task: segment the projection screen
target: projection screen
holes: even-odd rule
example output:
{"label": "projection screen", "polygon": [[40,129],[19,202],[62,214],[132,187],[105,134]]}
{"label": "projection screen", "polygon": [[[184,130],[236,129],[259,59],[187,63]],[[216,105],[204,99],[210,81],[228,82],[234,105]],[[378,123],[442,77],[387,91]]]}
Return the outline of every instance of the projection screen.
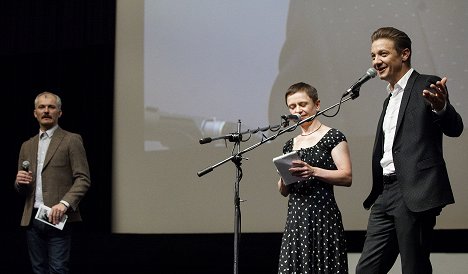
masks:
{"label": "projection screen", "polygon": [[[198,143],[201,138],[222,136],[235,132],[240,123],[241,131],[281,124],[281,114],[288,114],[283,94],[291,84],[301,81],[308,82],[318,89],[323,108],[337,104],[342,93],[371,67],[370,48],[370,34],[381,26],[394,26],[407,32],[413,41],[413,67],[421,73],[447,76],[450,98],[466,123],[468,115],[467,103],[468,55],[467,50],[468,2],[463,0],[445,1],[430,0],[386,1],[342,1],[308,0],[299,1],[199,0],[118,0],[117,7],[113,184],[112,229],[114,233],[228,233],[234,230],[234,187],[236,180],[236,167],[232,161],[225,162],[199,178],[197,172],[222,162],[236,152],[233,142],[218,140],[202,145]],[[344,103],[334,118],[318,117],[327,125],[340,129],[348,137],[353,167],[353,185],[349,188],[335,187],[336,198],[342,213],[345,230],[365,230],[369,212],[363,209],[362,204],[371,187],[370,161],[375,129],[385,95],[385,82],[376,78],[364,84],[358,98]],[[281,154],[284,142],[298,134],[296,130],[257,147],[243,155],[242,166],[243,176],[239,183],[243,232],[281,232],[284,226],[288,201],[278,193],[276,183],[278,178],[271,159]],[[467,132],[460,138],[444,138],[444,148],[456,202],[446,207],[437,224],[438,229],[468,229],[468,220],[464,212],[468,205]],[[272,132],[263,132],[240,144],[240,150],[255,145]]]}

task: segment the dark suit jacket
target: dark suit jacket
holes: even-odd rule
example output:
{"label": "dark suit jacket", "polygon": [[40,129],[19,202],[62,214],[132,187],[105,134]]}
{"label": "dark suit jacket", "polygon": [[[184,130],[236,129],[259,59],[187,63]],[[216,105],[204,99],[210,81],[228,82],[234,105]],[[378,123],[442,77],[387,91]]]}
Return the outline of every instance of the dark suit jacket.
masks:
{"label": "dark suit jacket", "polygon": [[[66,201],[71,205],[67,211],[68,218],[67,222],[81,221],[78,205],[81,200],[84,196],[89,188],[91,183],[87,159],[81,136],[77,134],[66,131],[58,127],[52,136],[46,155],[42,172],[42,184],[44,204],[50,207],[58,203],[62,200]],[[25,194],[25,203],[21,222],[21,226],[28,226],[30,221],[34,204],[37,163],[37,157],[39,137],[40,136],[36,135],[23,143],[21,147],[18,162],[18,170],[20,170],[22,162],[26,160],[30,162],[30,171],[32,171],[33,179],[32,183],[26,186],[20,185],[15,185],[20,193]]]}
{"label": "dark suit jacket", "polygon": [[[461,135],[464,127],[461,117],[448,100],[445,113],[440,116],[433,112],[431,105],[422,95],[422,91],[429,86],[429,82],[440,80],[438,76],[422,75],[413,70],[404,91],[397,122],[392,152],[397,177],[406,206],[413,212],[420,212],[454,203],[454,199],[443,155],[442,139],[444,134],[451,137],[457,137]],[[373,184],[371,193],[363,204],[366,209],[371,207],[383,189],[383,170],[380,164],[383,154],[384,137],[382,127],[383,121],[389,98],[384,101],[383,110],[378,123],[373,152],[372,163]]]}

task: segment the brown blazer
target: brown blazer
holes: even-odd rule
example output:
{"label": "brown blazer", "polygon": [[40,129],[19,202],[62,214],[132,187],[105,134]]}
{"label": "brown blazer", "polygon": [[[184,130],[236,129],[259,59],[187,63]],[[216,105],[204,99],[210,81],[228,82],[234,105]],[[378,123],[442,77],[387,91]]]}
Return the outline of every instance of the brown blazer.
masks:
{"label": "brown blazer", "polygon": [[[89,189],[91,183],[89,169],[86,154],[81,136],[77,134],[66,131],[58,127],[52,136],[46,155],[42,172],[42,182],[44,205],[51,207],[63,200],[71,204],[66,213],[68,216],[68,222],[81,221],[78,205],[81,200]],[[20,170],[22,162],[26,160],[30,162],[30,168],[33,178],[31,184],[24,186],[15,184],[17,191],[25,195],[25,201],[23,213],[21,221],[21,226],[29,226],[34,204],[38,146],[39,136],[36,135],[23,143],[21,147],[18,162],[18,170]]]}

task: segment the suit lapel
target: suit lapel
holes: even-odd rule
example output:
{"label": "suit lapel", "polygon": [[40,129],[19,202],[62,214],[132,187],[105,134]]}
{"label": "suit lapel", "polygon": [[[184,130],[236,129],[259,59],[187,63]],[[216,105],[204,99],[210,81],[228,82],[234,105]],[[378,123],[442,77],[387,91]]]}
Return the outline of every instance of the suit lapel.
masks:
{"label": "suit lapel", "polygon": [[[39,138],[39,134],[35,135],[37,136],[32,137],[32,145],[29,152],[30,157],[29,161],[31,162],[31,166],[34,168],[31,171],[33,172],[33,176],[35,179],[37,170],[38,150]],[[36,180],[33,180],[33,183],[32,188],[35,189]]]}
{"label": "suit lapel", "polygon": [[388,104],[389,103],[389,99],[391,95],[389,95],[385,100],[383,105],[383,109],[380,116],[377,128],[376,138],[375,142],[374,151],[377,152],[378,150],[378,154],[381,155],[383,152],[383,144],[384,146],[383,137],[383,122]]}
{"label": "suit lapel", "polygon": [[418,72],[414,71],[413,72],[408,80],[408,81],[405,88],[401,102],[398,116],[397,123],[395,131],[395,139],[397,137],[401,123],[406,112],[405,111],[408,105],[409,100],[412,95],[413,91],[413,87],[417,78],[418,78],[419,74]]}
{"label": "suit lapel", "polygon": [[383,109],[381,115],[379,119],[378,126],[378,128],[382,129],[383,125],[383,123],[387,107],[388,107],[390,97],[392,96],[390,94],[385,100],[383,105]]}
{"label": "suit lapel", "polygon": [[55,153],[57,150],[59,145],[63,139],[63,138],[65,134],[63,130],[62,131],[60,127],[58,127],[54,132],[47,151],[46,156],[44,161],[43,170],[46,168],[50,161],[52,157]]}

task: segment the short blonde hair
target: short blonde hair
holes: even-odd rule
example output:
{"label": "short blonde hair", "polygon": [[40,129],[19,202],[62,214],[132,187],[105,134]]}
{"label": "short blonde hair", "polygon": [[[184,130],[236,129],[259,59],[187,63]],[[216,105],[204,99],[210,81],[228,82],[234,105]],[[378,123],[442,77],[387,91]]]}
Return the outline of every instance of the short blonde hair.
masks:
{"label": "short blonde hair", "polygon": [[58,110],[61,110],[62,103],[61,98],[57,95],[51,92],[46,91],[37,95],[34,101],[34,105],[36,108],[38,103],[39,97],[46,95],[50,95],[55,97],[56,98],[56,102]]}

